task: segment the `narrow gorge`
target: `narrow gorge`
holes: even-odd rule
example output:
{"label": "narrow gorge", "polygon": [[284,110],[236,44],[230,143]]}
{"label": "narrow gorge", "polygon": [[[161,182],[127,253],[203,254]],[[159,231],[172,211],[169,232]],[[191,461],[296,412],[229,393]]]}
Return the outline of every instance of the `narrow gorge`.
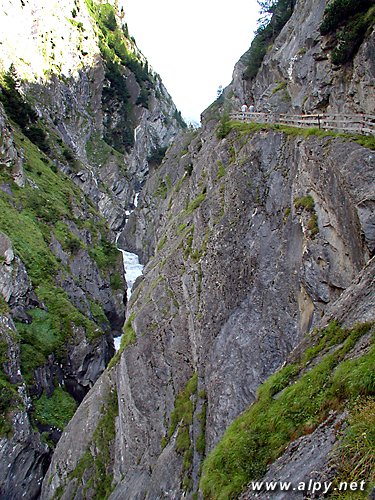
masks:
{"label": "narrow gorge", "polygon": [[[202,114],[200,128],[187,127],[162,82],[129,34],[125,2],[92,0],[2,0],[1,5],[0,176],[0,499],[35,499],[237,499],[372,498],[374,485],[375,374],[375,259],[375,8],[371,0],[281,0],[267,3],[269,16],[234,69],[232,82]],[[362,134],[229,119],[245,103],[255,102],[256,111],[269,114],[368,116],[373,133]],[[255,491],[252,482],[289,481],[292,491]],[[309,482],[329,485],[327,491],[306,489]]]}

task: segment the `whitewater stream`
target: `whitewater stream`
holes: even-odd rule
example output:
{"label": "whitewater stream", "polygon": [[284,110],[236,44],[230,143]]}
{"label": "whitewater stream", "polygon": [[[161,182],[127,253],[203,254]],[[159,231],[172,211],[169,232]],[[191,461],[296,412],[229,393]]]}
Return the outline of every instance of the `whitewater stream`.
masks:
{"label": "whitewater stream", "polygon": [[[120,249],[118,250],[121,251],[123,258],[123,263],[126,283],[127,285],[127,299],[129,300],[131,295],[131,291],[135,281],[143,272],[143,265],[139,263],[139,258],[136,254]],[[114,344],[116,351],[120,348],[121,340],[121,336],[114,338]],[[139,193],[136,193],[134,201],[134,206],[137,207]],[[131,211],[127,211],[125,215],[130,216]],[[116,239],[116,245],[120,234],[119,232]]]}

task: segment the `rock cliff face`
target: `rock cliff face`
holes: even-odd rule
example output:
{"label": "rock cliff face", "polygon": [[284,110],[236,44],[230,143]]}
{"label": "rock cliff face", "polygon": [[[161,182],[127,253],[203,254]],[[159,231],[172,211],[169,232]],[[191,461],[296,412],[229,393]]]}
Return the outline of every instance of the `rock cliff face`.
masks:
{"label": "rock cliff face", "polygon": [[335,44],[332,35],[321,35],[320,30],[327,2],[323,0],[313,2],[296,2],[293,14],[271,48],[265,56],[259,71],[254,79],[244,79],[243,75],[249,60],[249,52],[244,54],[236,66],[233,76],[233,85],[227,89],[226,94],[234,102],[237,110],[241,101],[254,102],[257,111],[289,112],[298,114],[323,112],[334,113],[367,113],[372,114],[375,108],[374,91],[375,64],[373,56],[375,39],[372,22],[369,35],[361,45],[353,61],[342,66],[332,63],[331,52]]}
{"label": "rock cliff face", "polygon": [[184,124],[159,76],[154,73],[128,33],[123,11],[118,9],[117,2],[107,3],[78,0],[55,2],[26,0],[21,2],[8,0],[0,5],[1,16],[5,21],[0,36],[1,51],[0,128],[0,348],[1,360],[0,383],[1,396],[0,415],[0,497],[5,498],[37,498],[54,448],[71,416],[103,371],[114,354],[113,337],[121,334],[125,318],[126,292],[121,254],[115,246],[116,235],[126,222],[126,215],[149,170],[149,163],[155,164]]}
{"label": "rock cliff face", "polygon": [[[160,164],[157,160],[177,130],[175,108],[163,99],[157,105],[156,94],[164,96],[160,81],[124,53],[130,46],[114,44],[116,16],[108,6],[87,3],[91,16],[82,18],[83,6],[76,1],[74,21],[100,33],[102,61],[88,70],[77,63],[79,79],[52,78],[43,88],[54,96],[56,121],[45,98],[36,101],[41,114],[77,157],[78,169],[61,160],[55,164],[86,193],[79,198],[72,187],[72,218],[65,215],[63,228],[55,223],[47,241],[56,262],[55,284],[64,290],[74,308],[105,330],[103,314],[115,330],[121,324],[119,310],[108,306],[114,299],[107,286],[113,267],[110,243],[90,225],[91,199],[112,228],[120,231],[119,246],[137,253],[145,265],[143,277],[137,280],[129,303],[121,347],[104,371],[89,345],[105,352],[103,334],[89,338],[90,327],[80,316],[72,323],[75,342],[67,341],[65,351],[53,354],[64,358],[62,370],[51,356],[33,372],[35,380],[24,380],[35,399],[35,418],[44,431],[45,395],[51,396],[50,379],[55,378],[80,400],[77,388],[90,386],[99,377],[78,408],[56,445],[41,491],[41,498],[195,498],[202,493],[207,497],[234,498],[246,490],[248,481],[267,473],[267,466],[286,449],[285,453],[264,477],[283,479],[297,470],[290,457],[303,467],[302,478],[310,477],[309,439],[330,441],[315,459],[320,476],[340,477],[327,458],[347,417],[347,402],[359,395],[371,396],[374,391],[370,370],[374,318],[374,153],[370,141],[328,133],[219,121],[228,106],[238,106],[238,99],[254,97],[259,105],[266,101],[276,111],[312,110],[371,111],[372,59],[365,56],[374,40],[369,30],[350,67],[334,68],[329,58],[317,56],[326,41],[318,32],[325,4],[297,1],[293,13],[265,57],[257,75],[251,82],[243,80],[243,59],[236,67],[233,83],[216,104],[204,113],[203,129],[179,133]],[[18,242],[16,229],[4,223],[2,275],[5,323],[19,304],[26,323],[17,324],[24,343],[31,346],[55,311],[55,303],[40,285],[40,269],[27,264],[28,255],[20,245],[16,258],[10,242]],[[263,416],[272,404],[282,404],[294,386],[311,395],[318,407],[300,410],[296,401],[288,399],[284,407],[292,409],[289,428],[274,438],[273,448],[259,432],[261,422],[240,419],[253,411]],[[2,149],[9,175],[18,180],[22,150],[8,141]],[[40,458],[29,487],[38,496],[37,483],[49,459],[38,435],[33,435],[33,448]],[[101,104],[95,123],[76,110],[82,108],[92,78],[96,82],[91,93]],[[41,207],[27,204],[9,182],[3,182],[2,192],[36,216],[46,217]],[[41,181],[47,174],[40,162],[26,173],[25,189],[44,189]],[[5,366],[5,389],[14,415],[24,414]],[[135,189],[144,182],[138,205],[124,229],[122,208],[128,208]],[[19,293],[13,292],[10,265],[23,277]],[[268,431],[271,443],[280,422],[274,414]],[[23,88],[35,96],[41,92],[41,83],[30,83]],[[7,491],[20,491],[12,475],[3,473],[4,481],[13,482]],[[125,155],[126,174],[119,176],[119,153]],[[77,90],[77,103],[68,107],[69,98],[72,87]],[[4,337],[9,358],[18,347]],[[113,53],[125,66],[111,65],[107,57]],[[119,74],[127,80],[126,89],[119,85]],[[92,299],[104,309],[102,315],[92,305]],[[4,441],[9,450],[17,434]],[[335,90],[353,88],[354,95]],[[253,468],[249,450],[257,455]],[[29,311],[30,300],[39,312]],[[229,453],[220,462],[222,448]],[[288,91],[288,100],[281,97],[281,91]],[[248,430],[253,442],[242,435]],[[168,112],[175,118],[166,124]],[[346,366],[352,375],[342,376]],[[314,384],[304,382],[312,374]]]}
{"label": "rock cliff face", "polygon": [[[231,422],[254,400],[258,386],[285,361],[288,354],[351,283],[369,258],[371,243],[368,219],[360,209],[361,201],[373,199],[373,175],[374,155],[363,147],[340,139],[295,136],[269,131],[245,134],[233,130],[224,140],[218,140],[215,131],[207,127],[202,133],[185,136],[171,148],[162,166],[149,178],[141,195],[140,205],[124,236],[147,263],[130,305],[131,323],[136,340],[127,347],[114,371],[119,403],[113,470],[114,482],[120,481],[110,498],[162,498],[165,492],[177,499],[186,490],[196,489],[202,455],[213,448]],[[50,470],[51,486],[64,484],[75,464],[64,465],[65,448],[58,445]],[[190,410],[179,407],[193,377],[197,377]],[[79,429],[82,416],[79,409],[71,423],[71,429]],[[83,450],[75,447],[73,454],[78,462]],[[55,491],[45,483],[45,498]],[[370,320],[374,315],[373,303],[369,310]],[[199,444],[204,432],[205,447]]]}
{"label": "rock cliff face", "polygon": [[[348,411],[339,411],[335,410],[316,428],[312,434],[304,435],[290,444],[282,455],[268,469],[266,475],[260,480],[269,481],[291,481],[295,486],[303,481],[307,482],[310,480],[318,482],[338,485],[334,482],[342,465],[340,451],[342,437],[348,429]],[[373,257],[351,286],[349,286],[336,302],[328,306],[325,314],[318,326],[322,328],[334,319],[349,327],[366,322],[374,324],[374,315],[375,303],[373,291],[374,285],[374,271],[375,261]],[[346,363],[369,354],[371,347],[371,338],[372,329],[368,335],[364,335],[345,356]],[[265,498],[282,499],[292,498],[301,499],[305,498],[305,492],[279,492],[271,497],[264,492],[256,494],[250,487],[241,497],[241,499]],[[288,363],[293,363],[312,343],[310,338],[305,338],[287,359]],[[367,498],[366,493],[362,495]],[[317,364],[316,359],[313,364]],[[345,481],[345,477],[340,478]],[[369,489],[367,484],[367,493]]]}

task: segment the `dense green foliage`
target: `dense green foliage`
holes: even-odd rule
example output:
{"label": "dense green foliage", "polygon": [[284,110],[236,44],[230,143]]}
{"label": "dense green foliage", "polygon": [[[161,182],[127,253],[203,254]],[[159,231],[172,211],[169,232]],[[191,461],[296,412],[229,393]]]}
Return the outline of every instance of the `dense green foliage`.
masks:
{"label": "dense green foliage", "polygon": [[351,61],[358,50],[366,35],[375,23],[375,7],[372,0],[332,0],[326,7],[325,14],[320,29],[321,35],[332,35],[335,42],[332,52],[332,62],[339,65]]}
{"label": "dense green foliage", "polygon": [[[372,324],[359,325],[349,330],[340,328],[335,322],[324,330],[315,332],[312,340],[313,348],[293,365],[288,365],[270,377],[259,389],[257,401],[233,422],[218,445],[210,454],[204,463],[201,487],[206,497],[218,499],[236,498],[250,481],[261,477],[265,472],[268,464],[274,461],[283,451],[290,441],[314,430],[328,415],[332,409],[341,409],[350,401],[355,401],[358,396],[362,397],[373,396],[375,392],[375,378],[373,368],[375,360],[375,351],[374,334],[372,334],[372,347],[365,355],[351,359],[346,357],[361,337],[374,328]],[[357,480],[369,480],[364,476],[356,476]]]}
{"label": "dense green foliage", "polygon": [[40,424],[51,425],[61,430],[63,430],[65,426],[70,420],[72,418],[77,407],[77,404],[73,398],[65,391],[60,387],[56,387],[51,397],[48,397],[44,392],[39,399],[34,399],[34,417]]}
{"label": "dense green foliage", "polygon": [[13,121],[19,125],[24,134],[44,152],[48,152],[49,147],[46,134],[43,128],[42,122],[38,118],[37,114],[30,105],[19,92],[20,82],[13,65],[11,65],[8,71],[0,79],[0,100],[3,104],[8,115]]}
{"label": "dense green foliage", "polygon": [[326,7],[323,20],[320,29],[321,34],[325,35],[333,32],[337,29],[350,18],[360,12],[367,11],[373,4],[372,0],[332,0]]}
{"label": "dense green foliage", "polygon": [[291,16],[293,12],[295,4],[295,0],[276,0],[278,1],[263,2],[263,13],[269,14],[259,21],[261,21],[256,33],[256,35],[251,44],[250,48],[243,57],[246,64],[246,68],[244,74],[244,79],[251,79],[255,77],[263,60],[268,48],[273,42]]}

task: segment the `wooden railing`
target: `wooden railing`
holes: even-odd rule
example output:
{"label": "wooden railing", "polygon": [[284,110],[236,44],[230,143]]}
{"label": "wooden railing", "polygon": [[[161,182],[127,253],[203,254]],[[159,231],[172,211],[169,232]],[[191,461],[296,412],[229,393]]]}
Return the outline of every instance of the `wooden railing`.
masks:
{"label": "wooden railing", "polygon": [[237,120],[249,122],[288,125],[295,127],[309,128],[314,127],[325,130],[332,130],[342,132],[370,135],[375,135],[375,115],[361,114],[322,114],[300,115],[269,113],[245,112],[231,113],[230,118],[233,120]]}

